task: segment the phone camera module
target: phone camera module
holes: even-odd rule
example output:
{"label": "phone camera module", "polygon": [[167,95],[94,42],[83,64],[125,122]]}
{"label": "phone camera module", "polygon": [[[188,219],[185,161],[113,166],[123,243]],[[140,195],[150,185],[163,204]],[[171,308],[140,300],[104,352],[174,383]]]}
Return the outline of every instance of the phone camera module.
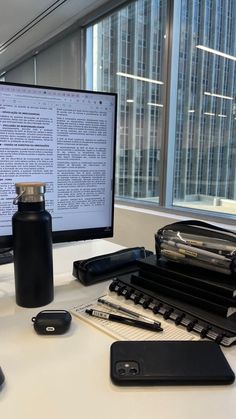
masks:
{"label": "phone camera module", "polygon": [[125,375],[126,374],[126,370],[123,368],[119,368],[118,371],[119,375]]}
{"label": "phone camera module", "polygon": [[120,376],[133,376],[139,374],[140,370],[139,365],[136,361],[121,361],[116,364],[116,373]]}
{"label": "phone camera module", "polygon": [[138,372],[139,371],[135,368],[130,368],[129,373],[132,375],[136,375]]}

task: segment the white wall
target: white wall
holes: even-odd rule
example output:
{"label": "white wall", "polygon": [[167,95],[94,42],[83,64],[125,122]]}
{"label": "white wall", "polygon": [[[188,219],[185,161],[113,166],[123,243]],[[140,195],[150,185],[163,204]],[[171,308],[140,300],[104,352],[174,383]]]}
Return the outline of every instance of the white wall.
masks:
{"label": "white wall", "polygon": [[178,221],[186,219],[186,217],[178,217],[174,215],[139,208],[135,208],[126,206],[116,205],[115,208],[114,220],[115,224],[114,237],[110,241],[127,247],[142,246],[149,250],[155,251],[155,243],[154,236],[158,229],[168,224]]}

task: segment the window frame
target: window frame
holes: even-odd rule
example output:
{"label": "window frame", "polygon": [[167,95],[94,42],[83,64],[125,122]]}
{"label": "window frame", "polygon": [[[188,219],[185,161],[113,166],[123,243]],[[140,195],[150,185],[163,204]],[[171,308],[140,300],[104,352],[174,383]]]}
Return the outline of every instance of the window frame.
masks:
{"label": "window frame", "polygon": [[[115,197],[115,204],[150,210],[163,213],[163,215],[170,214],[181,217],[188,217],[207,220],[211,222],[221,223],[232,226],[232,222],[236,219],[235,215],[222,212],[217,212],[199,209],[176,206],[173,203],[173,198],[174,158],[175,148],[176,106],[178,73],[176,70],[179,60],[179,41],[181,18],[181,2],[174,0],[167,0],[166,44],[165,51],[164,65],[166,77],[165,84],[169,88],[165,88],[164,99],[164,116],[162,137],[161,144],[160,187],[159,204],[136,199]],[[85,61],[84,80],[83,79],[84,87],[92,87],[91,84],[87,84],[86,72],[91,72],[88,67],[90,62],[86,48],[86,31],[94,25],[109,15],[133,2],[134,0],[123,2],[120,7],[113,9],[108,13],[96,17],[93,14],[93,20],[85,25],[83,29],[84,35],[84,45],[83,43]]]}

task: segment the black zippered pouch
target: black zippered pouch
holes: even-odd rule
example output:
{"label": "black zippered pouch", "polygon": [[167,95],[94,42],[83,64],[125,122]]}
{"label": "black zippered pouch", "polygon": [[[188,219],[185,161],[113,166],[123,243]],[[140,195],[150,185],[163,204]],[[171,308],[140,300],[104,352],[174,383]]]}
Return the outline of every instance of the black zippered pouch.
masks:
{"label": "black zippered pouch", "polygon": [[156,254],[158,259],[164,259],[184,265],[188,265],[199,268],[217,272],[231,276],[236,276],[236,233],[211,224],[196,220],[187,220],[170,224],[158,230],[155,239]]}
{"label": "black zippered pouch", "polygon": [[73,276],[85,285],[89,285],[109,279],[115,276],[120,275],[127,273],[132,272],[138,269],[137,265],[137,261],[153,254],[153,252],[147,250],[143,247],[134,247],[125,249],[115,252],[90,258],[89,259],[74,261],[73,266]]}

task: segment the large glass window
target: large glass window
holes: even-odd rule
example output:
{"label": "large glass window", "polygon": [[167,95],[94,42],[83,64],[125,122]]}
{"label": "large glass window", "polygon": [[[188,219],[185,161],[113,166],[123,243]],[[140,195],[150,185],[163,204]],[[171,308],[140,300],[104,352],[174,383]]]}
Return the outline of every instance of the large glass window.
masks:
{"label": "large glass window", "polygon": [[138,0],[119,11],[104,19],[87,30],[87,56],[93,52],[93,70],[87,80],[87,86],[97,90],[113,91],[118,92],[118,135],[116,173],[116,197],[134,198],[159,202],[160,176],[160,153],[163,129],[163,112],[165,92],[164,55],[165,47],[167,2],[162,0]]}
{"label": "large glass window", "polygon": [[[236,0],[137,0],[119,11],[103,19],[87,29],[87,55],[92,61],[92,71],[88,71],[88,86],[97,90],[117,91],[119,98],[119,117],[116,183],[116,196],[158,203],[163,206],[171,206],[179,209],[184,207],[229,214],[236,213],[236,38]],[[166,42],[170,35],[167,31],[167,26],[171,28],[172,39],[168,46]],[[170,5],[174,5],[172,15],[168,14],[171,9]],[[164,156],[167,156],[167,163],[163,164]],[[166,62],[169,66],[167,72]]]}
{"label": "large glass window", "polygon": [[182,0],[179,25],[180,31],[177,89],[174,182],[174,205],[185,206],[229,213],[236,213],[236,107],[235,103],[236,83],[236,36],[235,32],[236,16],[236,0]]}

